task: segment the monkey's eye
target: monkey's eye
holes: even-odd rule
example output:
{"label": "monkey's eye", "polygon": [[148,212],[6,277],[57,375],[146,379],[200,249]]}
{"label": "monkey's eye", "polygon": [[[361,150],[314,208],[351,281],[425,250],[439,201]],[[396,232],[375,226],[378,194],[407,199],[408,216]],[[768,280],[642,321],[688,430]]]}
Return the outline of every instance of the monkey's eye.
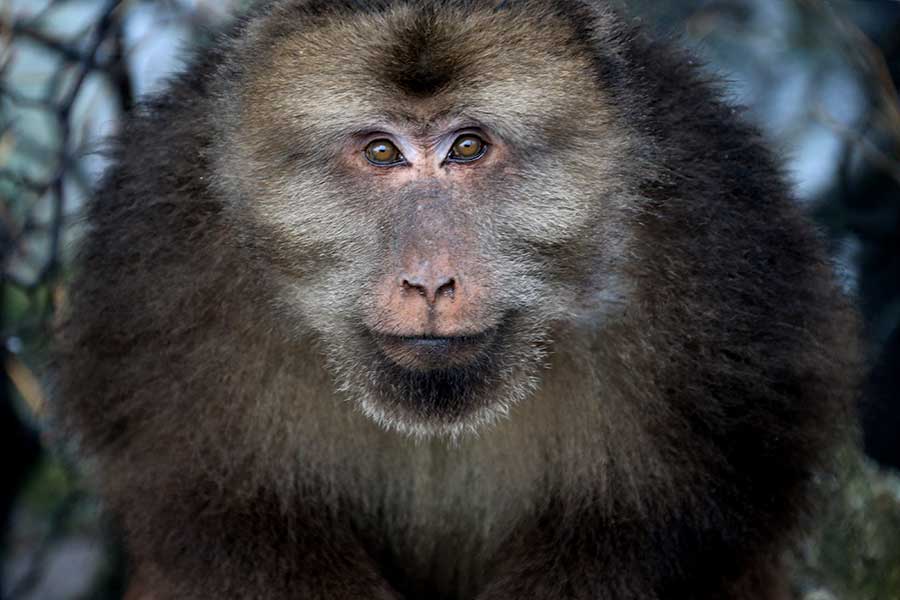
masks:
{"label": "monkey's eye", "polygon": [[484,154],[487,148],[487,144],[479,137],[473,134],[464,134],[454,141],[447,159],[454,162],[470,162],[481,158]]}
{"label": "monkey's eye", "polygon": [[403,162],[404,158],[397,147],[391,141],[384,139],[379,139],[368,144],[365,151],[366,157],[370,163],[379,166],[392,166]]}

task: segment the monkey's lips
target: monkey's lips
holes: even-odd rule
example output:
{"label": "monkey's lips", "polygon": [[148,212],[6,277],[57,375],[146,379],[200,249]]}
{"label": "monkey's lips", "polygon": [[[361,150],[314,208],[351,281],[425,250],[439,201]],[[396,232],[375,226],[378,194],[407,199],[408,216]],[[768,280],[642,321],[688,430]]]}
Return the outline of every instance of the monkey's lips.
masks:
{"label": "monkey's lips", "polygon": [[401,336],[371,333],[380,351],[393,363],[405,369],[424,371],[453,368],[470,365],[485,356],[496,334],[496,329],[489,329],[475,334],[456,336]]}

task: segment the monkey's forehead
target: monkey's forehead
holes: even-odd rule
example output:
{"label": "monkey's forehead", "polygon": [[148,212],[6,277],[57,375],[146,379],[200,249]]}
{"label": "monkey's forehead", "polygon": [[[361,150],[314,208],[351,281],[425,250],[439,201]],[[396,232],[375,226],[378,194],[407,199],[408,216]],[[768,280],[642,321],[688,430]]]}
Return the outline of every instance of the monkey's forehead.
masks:
{"label": "monkey's forehead", "polygon": [[344,14],[339,18],[313,20],[285,25],[277,11],[264,18],[252,29],[253,43],[246,47],[256,67],[243,80],[239,94],[242,117],[251,124],[258,119],[286,118],[315,126],[353,130],[392,118],[428,123],[459,114],[490,124],[501,130],[506,126],[522,131],[544,128],[549,122],[560,128],[566,115],[586,116],[603,113],[603,96],[585,45],[577,39],[570,24],[552,12],[448,8],[441,12],[406,3],[375,13]]}

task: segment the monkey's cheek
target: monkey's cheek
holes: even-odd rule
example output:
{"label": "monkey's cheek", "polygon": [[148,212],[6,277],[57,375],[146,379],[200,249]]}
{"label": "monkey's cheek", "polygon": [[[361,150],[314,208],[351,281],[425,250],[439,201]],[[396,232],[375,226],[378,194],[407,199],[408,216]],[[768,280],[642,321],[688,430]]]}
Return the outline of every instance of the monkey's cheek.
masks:
{"label": "monkey's cheek", "polygon": [[493,329],[480,334],[462,337],[408,337],[375,335],[376,345],[388,360],[402,368],[415,371],[429,371],[468,366],[485,359],[496,333]]}

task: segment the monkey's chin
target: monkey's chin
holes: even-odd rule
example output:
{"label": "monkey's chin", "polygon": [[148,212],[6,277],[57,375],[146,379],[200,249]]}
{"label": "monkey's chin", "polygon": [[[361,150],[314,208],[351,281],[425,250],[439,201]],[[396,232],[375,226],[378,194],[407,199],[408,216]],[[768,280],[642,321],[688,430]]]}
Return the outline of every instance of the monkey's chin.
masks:
{"label": "monkey's chin", "polygon": [[340,388],[359,403],[364,413],[387,429],[421,437],[443,436],[454,437],[477,431],[507,415],[510,407],[532,393],[536,387],[545,352],[543,344],[536,342],[536,336],[523,339],[509,332],[518,330],[502,325],[478,335],[455,338],[382,338],[367,331],[357,338],[352,357],[349,353],[332,357]]}

